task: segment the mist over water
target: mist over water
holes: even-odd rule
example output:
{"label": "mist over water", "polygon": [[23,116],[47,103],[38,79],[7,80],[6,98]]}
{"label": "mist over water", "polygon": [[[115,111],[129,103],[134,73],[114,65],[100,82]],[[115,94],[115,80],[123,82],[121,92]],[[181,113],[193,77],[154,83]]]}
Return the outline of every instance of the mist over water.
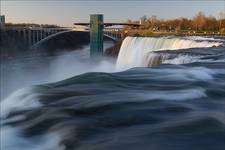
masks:
{"label": "mist over water", "polygon": [[[45,83],[54,82],[66,79],[73,76],[88,72],[111,72],[115,70],[115,66],[114,65],[116,61],[115,59],[105,57],[100,60],[93,62],[94,61],[89,59],[89,44],[81,49],[69,52],[63,52],[59,55],[53,56],[37,57],[17,58],[6,61],[1,63],[1,92],[1,100],[3,99],[15,90],[32,85]],[[111,42],[105,42],[104,45],[105,48],[112,46],[114,44]]]}
{"label": "mist over water", "polygon": [[81,51],[68,52],[57,56],[42,58],[16,60],[2,65],[7,71],[2,85],[8,84],[8,88],[2,90],[8,97],[1,101],[1,139],[1,150],[28,150],[32,149],[37,150],[110,150],[120,149],[141,150],[151,149],[164,150],[197,150],[201,149],[208,150],[223,150],[225,146],[224,140],[225,136],[225,61],[224,38],[202,37],[171,37],[143,38],[127,37],[123,43],[117,60],[112,58],[104,58],[97,61],[89,60],[88,46]]}

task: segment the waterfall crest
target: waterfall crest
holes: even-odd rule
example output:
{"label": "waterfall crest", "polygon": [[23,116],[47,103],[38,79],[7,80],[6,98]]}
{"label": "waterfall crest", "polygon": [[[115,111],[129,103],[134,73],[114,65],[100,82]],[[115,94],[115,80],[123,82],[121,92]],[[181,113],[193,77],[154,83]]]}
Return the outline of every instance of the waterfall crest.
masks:
{"label": "waterfall crest", "polygon": [[117,68],[120,69],[125,69],[135,67],[144,67],[153,66],[158,64],[164,60],[171,58],[174,58],[174,55],[169,55],[165,53],[163,54],[154,54],[154,52],[169,50],[189,49],[190,48],[203,48],[217,46],[221,45],[223,43],[216,41],[200,41],[188,39],[175,38],[167,37],[126,37],[123,42],[121,47],[120,50],[117,61]]}

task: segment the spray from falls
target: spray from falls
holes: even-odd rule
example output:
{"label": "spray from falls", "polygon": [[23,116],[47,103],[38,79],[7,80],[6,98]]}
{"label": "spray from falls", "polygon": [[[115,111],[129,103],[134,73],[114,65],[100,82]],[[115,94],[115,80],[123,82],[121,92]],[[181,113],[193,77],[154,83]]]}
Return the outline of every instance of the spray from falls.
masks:
{"label": "spray from falls", "polygon": [[173,54],[169,54],[163,53],[161,54],[156,52],[158,52],[172,50],[186,49],[193,48],[202,48],[218,46],[222,44],[221,42],[215,41],[199,41],[188,39],[175,38],[167,37],[127,37],[123,42],[122,46],[121,46],[117,61],[117,69],[125,69],[135,67],[149,67],[157,65],[168,59],[171,59],[177,57]]}

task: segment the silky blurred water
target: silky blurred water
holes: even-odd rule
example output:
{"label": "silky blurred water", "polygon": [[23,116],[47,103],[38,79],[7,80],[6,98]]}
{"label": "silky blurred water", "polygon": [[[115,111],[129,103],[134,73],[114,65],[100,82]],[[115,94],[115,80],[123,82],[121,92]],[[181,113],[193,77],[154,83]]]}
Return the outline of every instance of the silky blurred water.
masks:
{"label": "silky blurred water", "polygon": [[[162,60],[157,66],[151,67],[134,67],[119,69],[114,59],[105,58],[95,62],[80,57],[72,62],[71,56],[78,56],[77,52],[66,56],[65,59],[54,62],[54,75],[48,78],[44,75],[39,78],[45,78],[45,83],[21,88],[13,93],[5,99],[1,101],[1,150],[62,150],[113,150],[117,149],[142,150],[150,149],[163,150],[221,150],[225,149],[225,50],[223,46],[218,47],[201,48],[193,48],[185,50],[158,52],[153,54],[168,55],[174,55]],[[15,76],[14,82],[21,79]],[[78,70],[81,72],[69,71],[72,69]],[[58,67],[57,63],[62,65],[62,67]],[[66,80],[57,81],[64,78]],[[126,66],[132,65],[132,62]]]}

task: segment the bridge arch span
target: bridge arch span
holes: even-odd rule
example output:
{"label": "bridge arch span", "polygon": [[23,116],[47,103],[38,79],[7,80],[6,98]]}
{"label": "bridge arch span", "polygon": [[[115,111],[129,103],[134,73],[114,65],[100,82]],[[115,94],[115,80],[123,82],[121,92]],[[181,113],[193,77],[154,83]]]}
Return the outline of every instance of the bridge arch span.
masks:
{"label": "bridge arch span", "polygon": [[[50,35],[42,39],[36,43],[32,46],[31,45],[31,49],[37,49],[42,48],[43,45],[51,45],[46,47],[54,47],[53,43],[58,44],[62,43],[61,44],[65,43],[71,45],[84,45],[84,44],[88,45],[90,40],[90,32],[88,31],[69,30],[65,31],[61,31]],[[114,37],[107,34],[104,34],[104,38],[106,38],[114,42],[118,40],[118,39]],[[61,48],[63,47],[62,45],[58,47],[60,48],[61,46]],[[52,42],[53,41],[55,42]],[[67,41],[69,42],[66,42]]]}
{"label": "bridge arch span", "polygon": [[74,31],[72,30],[67,31],[69,30],[65,31],[61,31],[50,35],[42,39],[33,45],[31,48],[32,49],[36,48],[43,43],[48,40],[62,34],[72,32],[70,31]]}

